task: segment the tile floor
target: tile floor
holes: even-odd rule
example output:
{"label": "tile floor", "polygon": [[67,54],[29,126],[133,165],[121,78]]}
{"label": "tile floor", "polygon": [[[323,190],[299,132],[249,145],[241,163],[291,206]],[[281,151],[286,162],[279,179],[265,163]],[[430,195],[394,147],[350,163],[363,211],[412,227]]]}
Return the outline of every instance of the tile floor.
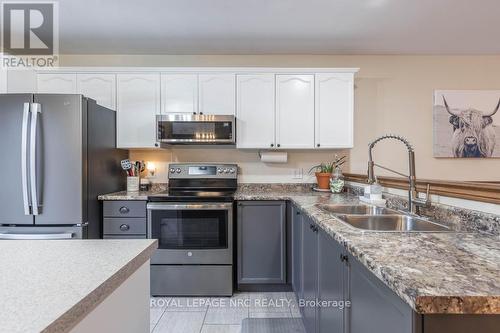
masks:
{"label": "tile floor", "polygon": [[150,331],[156,333],[236,333],[241,331],[243,320],[249,318],[300,318],[300,313],[293,292],[269,292],[265,293],[249,292],[236,293],[231,297],[212,298],[184,297],[178,298],[174,297],[156,298],[151,298]]}

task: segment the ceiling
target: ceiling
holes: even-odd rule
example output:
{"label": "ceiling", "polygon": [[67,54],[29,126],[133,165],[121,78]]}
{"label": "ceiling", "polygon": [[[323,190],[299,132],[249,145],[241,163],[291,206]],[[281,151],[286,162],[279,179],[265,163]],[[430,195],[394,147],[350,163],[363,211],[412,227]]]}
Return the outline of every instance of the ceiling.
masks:
{"label": "ceiling", "polygon": [[500,45],[498,38],[500,31],[500,1],[495,0],[255,0],[64,0],[59,2],[60,18],[60,53],[67,54],[500,54]]}

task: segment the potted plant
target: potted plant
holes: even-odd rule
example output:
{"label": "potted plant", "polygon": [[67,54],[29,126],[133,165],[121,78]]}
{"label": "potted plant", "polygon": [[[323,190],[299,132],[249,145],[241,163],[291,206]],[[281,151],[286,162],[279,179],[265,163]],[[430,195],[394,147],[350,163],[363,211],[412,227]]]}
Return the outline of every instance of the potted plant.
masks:
{"label": "potted plant", "polygon": [[330,179],[334,170],[345,162],[346,155],[339,158],[336,154],[335,156],[335,160],[330,162],[323,162],[320,164],[312,167],[309,171],[309,173],[314,169],[316,170],[315,174],[318,186],[318,189],[324,189],[326,190],[330,188]]}

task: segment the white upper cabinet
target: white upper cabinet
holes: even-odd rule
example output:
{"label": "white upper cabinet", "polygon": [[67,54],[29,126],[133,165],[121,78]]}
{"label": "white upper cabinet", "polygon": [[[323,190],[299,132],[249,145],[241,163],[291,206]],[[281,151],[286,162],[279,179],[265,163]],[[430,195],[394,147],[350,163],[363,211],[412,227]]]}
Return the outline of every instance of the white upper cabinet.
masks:
{"label": "white upper cabinet", "polygon": [[160,74],[117,74],[117,146],[120,148],[152,148],[157,147],[155,130],[156,126],[156,115],[160,113]]}
{"label": "white upper cabinet", "polygon": [[200,74],[198,78],[199,83],[198,87],[199,95],[199,110],[200,114],[223,115],[235,115],[236,99],[236,95],[235,74]]}
{"label": "white upper cabinet", "polygon": [[272,148],[276,146],[275,137],[275,74],[247,75],[237,75],[237,122],[237,148]]}
{"label": "white upper cabinet", "polygon": [[37,92],[40,93],[72,94],[77,94],[77,77],[76,73],[37,73]]}
{"label": "white upper cabinet", "polygon": [[116,74],[81,74],[77,74],[77,92],[95,100],[98,104],[113,110],[116,110]]}
{"label": "white upper cabinet", "polygon": [[276,75],[276,119],[277,123],[276,130],[276,146],[279,148],[298,148],[303,149],[314,148],[314,75],[304,74],[306,75]]}
{"label": "white upper cabinet", "polygon": [[11,93],[33,93],[37,91],[36,86],[36,73],[31,70],[10,70],[5,72],[6,80],[5,84],[6,92]]}
{"label": "white upper cabinet", "polygon": [[316,100],[315,123],[315,146],[318,148],[352,148],[353,144],[353,103],[354,75],[351,73],[334,73],[330,74],[316,74],[316,87],[315,96]]}
{"label": "white upper cabinet", "polygon": [[198,112],[198,74],[162,74],[161,79],[162,89],[162,114],[171,113],[189,113],[193,114]]}

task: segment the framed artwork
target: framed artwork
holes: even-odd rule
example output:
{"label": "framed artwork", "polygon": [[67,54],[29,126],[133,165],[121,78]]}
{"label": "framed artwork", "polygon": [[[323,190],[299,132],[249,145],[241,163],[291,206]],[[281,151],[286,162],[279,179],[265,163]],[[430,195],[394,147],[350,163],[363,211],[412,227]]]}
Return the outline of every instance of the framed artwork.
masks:
{"label": "framed artwork", "polygon": [[434,140],[434,157],[460,158],[483,158],[500,157],[500,90],[435,90],[434,95],[433,128]]}

